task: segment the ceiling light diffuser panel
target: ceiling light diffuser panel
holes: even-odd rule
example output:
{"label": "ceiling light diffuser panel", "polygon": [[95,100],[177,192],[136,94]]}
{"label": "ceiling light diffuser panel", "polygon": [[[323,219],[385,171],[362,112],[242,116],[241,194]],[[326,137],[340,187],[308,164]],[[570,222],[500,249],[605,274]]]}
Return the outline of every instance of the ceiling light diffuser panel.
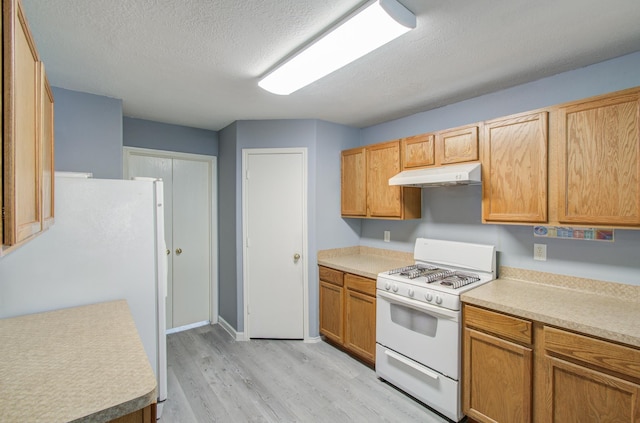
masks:
{"label": "ceiling light diffuser panel", "polygon": [[261,88],[278,95],[288,95],[352,62],[398,37],[416,27],[416,16],[395,0],[375,0],[366,4],[300,51],[282,63],[260,80],[258,84]]}

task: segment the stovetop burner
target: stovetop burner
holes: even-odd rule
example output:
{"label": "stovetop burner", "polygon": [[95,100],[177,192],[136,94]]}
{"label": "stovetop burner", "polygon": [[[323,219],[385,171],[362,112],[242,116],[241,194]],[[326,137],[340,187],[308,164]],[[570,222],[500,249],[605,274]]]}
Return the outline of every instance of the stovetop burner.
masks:
{"label": "stovetop burner", "polygon": [[475,274],[440,268],[434,265],[420,264],[415,264],[387,271],[388,275],[397,275],[412,280],[419,278],[423,281],[429,284],[438,284],[452,289],[456,289],[480,280],[479,276]]}
{"label": "stovetop burner", "polygon": [[442,279],[443,278],[453,274],[454,272],[450,270],[442,269],[435,267],[431,268],[419,268],[415,270],[411,271],[407,273],[400,273],[401,276],[405,276],[409,278],[409,279],[424,278],[427,283],[432,283]]}
{"label": "stovetop burner", "polygon": [[452,274],[439,281],[441,285],[447,286],[453,289],[457,289],[461,287],[480,280],[478,276],[474,274],[459,272],[459,271]]}

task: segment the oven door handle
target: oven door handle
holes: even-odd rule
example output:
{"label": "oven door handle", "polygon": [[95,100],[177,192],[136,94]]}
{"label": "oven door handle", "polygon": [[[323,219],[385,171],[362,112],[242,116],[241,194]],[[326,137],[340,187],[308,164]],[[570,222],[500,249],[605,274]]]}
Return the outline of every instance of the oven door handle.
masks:
{"label": "oven door handle", "polygon": [[400,362],[429,377],[435,380],[438,380],[439,376],[438,374],[425,368],[425,367],[420,365],[405,357],[393,351],[385,349],[385,355]]}
{"label": "oven door handle", "polygon": [[385,292],[386,291],[377,290],[377,296],[398,304],[404,305],[422,312],[454,321],[458,321],[460,312],[446,309],[441,307],[434,306],[426,303],[408,298]]}

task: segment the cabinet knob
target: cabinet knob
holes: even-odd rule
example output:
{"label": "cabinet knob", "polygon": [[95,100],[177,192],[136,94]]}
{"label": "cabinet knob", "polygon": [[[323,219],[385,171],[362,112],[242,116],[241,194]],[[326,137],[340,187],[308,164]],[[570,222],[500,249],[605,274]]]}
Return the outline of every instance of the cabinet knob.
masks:
{"label": "cabinet knob", "polygon": [[175,252],[176,252],[177,255],[180,255],[182,253],[182,249],[181,248],[177,248]]}
{"label": "cabinet knob", "polygon": [[166,254],[169,255],[170,255],[170,250],[168,249],[166,249]]}
{"label": "cabinet knob", "polygon": [[296,253],[295,253],[293,257],[294,261],[296,261],[296,262],[301,258],[300,254]]}

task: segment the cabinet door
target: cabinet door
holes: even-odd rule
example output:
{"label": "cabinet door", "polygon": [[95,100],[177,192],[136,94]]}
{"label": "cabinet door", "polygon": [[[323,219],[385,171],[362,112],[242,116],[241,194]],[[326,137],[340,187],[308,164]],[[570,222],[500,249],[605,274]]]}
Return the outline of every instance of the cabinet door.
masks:
{"label": "cabinet door", "polygon": [[4,156],[3,154],[5,223],[4,230],[4,244],[9,245],[16,244],[42,231],[41,181],[38,96],[39,92],[39,61],[37,52],[20,2],[16,0],[3,1],[3,37],[4,117],[3,126]]}
{"label": "cabinet door", "polygon": [[463,378],[463,411],[471,418],[480,422],[499,422],[520,423],[531,422],[532,414],[532,349],[465,327],[464,333]]}
{"label": "cabinet door", "polygon": [[400,155],[399,140],[390,142],[372,145],[366,148],[367,157],[366,161],[367,167],[367,203],[369,211],[368,215],[372,217],[394,217],[398,218],[402,217],[402,191],[400,186],[390,186],[388,181],[393,176],[400,172]]}
{"label": "cabinet door", "polygon": [[345,290],[345,337],[344,342],[347,349],[367,362],[371,364],[375,364],[376,302],[375,294],[376,286],[376,281],[374,280],[350,274],[345,274],[344,278]]}
{"label": "cabinet door", "polygon": [[478,125],[473,125],[444,131],[437,132],[437,141],[436,148],[438,156],[437,163],[442,165],[479,160],[478,137]]}
{"label": "cabinet door", "polygon": [[342,152],[341,159],[341,214],[344,216],[366,216],[366,198],[367,194],[366,181],[366,157],[364,148],[355,148],[357,149],[346,150]]}
{"label": "cabinet door", "polygon": [[157,410],[157,405],[155,403],[144,408],[131,413],[116,419],[110,421],[109,423],[152,423],[156,422]]}
{"label": "cabinet door", "polygon": [[40,61],[41,89],[40,99],[41,111],[41,143],[42,177],[42,208],[43,228],[47,228],[53,224],[54,220],[54,168],[54,101],[53,96],[44,68],[44,64]]}
{"label": "cabinet door", "polygon": [[507,118],[485,122],[483,144],[483,222],[517,222],[538,223],[547,222],[548,115],[546,111],[532,114],[519,115]]}
{"label": "cabinet door", "polygon": [[577,423],[602,421],[635,423],[640,422],[640,385],[623,380],[613,376],[568,362],[557,358],[546,356],[546,415],[543,421],[558,423]]}
{"label": "cabinet door", "polygon": [[344,343],[343,329],[344,331],[344,310],[343,306],[344,302],[344,288],[334,284],[320,280],[320,290],[319,294],[320,312],[320,333],[330,340],[340,344]]}
{"label": "cabinet door", "polygon": [[352,352],[371,364],[375,363],[375,332],[376,310],[376,298],[347,288],[346,295],[345,347]]}
{"label": "cabinet door", "polygon": [[402,139],[402,169],[408,169],[430,166],[435,164],[435,136],[432,134],[422,134]]}
{"label": "cabinet door", "polygon": [[622,94],[617,94],[591,101],[573,104],[559,109],[559,153],[558,221],[565,223],[617,225],[640,226],[640,90],[635,90]]}

